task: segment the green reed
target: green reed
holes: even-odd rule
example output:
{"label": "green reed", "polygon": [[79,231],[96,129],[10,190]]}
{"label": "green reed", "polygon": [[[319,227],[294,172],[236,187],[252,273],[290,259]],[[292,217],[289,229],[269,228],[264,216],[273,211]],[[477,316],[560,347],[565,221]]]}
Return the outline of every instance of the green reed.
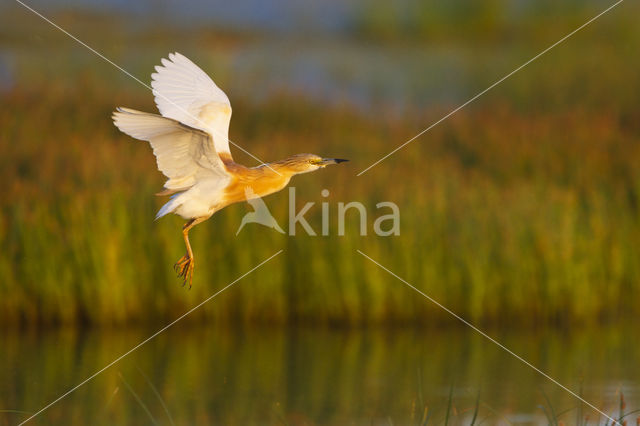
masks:
{"label": "green reed", "polygon": [[[307,201],[317,202],[307,218],[318,233],[323,200],[330,202],[330,236],[307,236],[299,226],[293,238],[253,224],[234,235],[247,208],[241,204],[226,209],[191,232],[197,263],[193,290],[182,289],[170,266],[184,253],[179,218],[152,219],[164,200],[152,196],[164,183],[147,145],[120,134],[111,124],[110,113],[118,104],[153,110],[148,92],[109,92],[93,74],[84,75],[73,88],[61,83],[29,88],[20,86],[5,94],[0,112],[0,177],[5,184],[0,209],[0,318],[2,324],[116,323],[147,322],[175,317],[282,248],[284,253],[230,289],[212,307],[193,314],[191,318],[239,322],[310,322],[352,324],[390,322],[451,322],[450,316],[355,252],[358,248],[450,308],[473,321],[529,324],[609,321],[640,313],[640,263],[638,259],[640,186],[638,128],[632,112],[620,112],[610,105],[570,105],[563,109],[535,106],[525,111],[516,104],[488,96],[482,107],[470,108],[359,178],[354,175],[443,113],[436,109],[407,116],[370,114],[345,106],[328,107],[297,97],[279,96],[256,105],[236,100],[230,138],[268,162],[296,152],[310,152],[352,159],[349,164],[294,178],[300,208]],[[401,236],[378,238],[372,231],[377,201],[395,201],[401,209]],[[369,236],[359,236],[357,215],[349,214],[344,237],[337,236],[337,202],[356,200],[369,206]],[[265,199],[272,212],[286,230],[288,199],[285,191]],[[255,165],[253,160],[233,149],[236,160]],[[332,192],[326,200],[319,193],[324,187]]]}

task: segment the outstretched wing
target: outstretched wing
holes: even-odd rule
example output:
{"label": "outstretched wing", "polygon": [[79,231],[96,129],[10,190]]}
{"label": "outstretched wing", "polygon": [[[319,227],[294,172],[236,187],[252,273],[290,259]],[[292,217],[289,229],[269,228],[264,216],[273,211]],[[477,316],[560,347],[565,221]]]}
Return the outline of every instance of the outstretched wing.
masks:
{"label": "outstretched wing", "polygon": [[216,152],[225,160],[232,158],[229,149],[228,132],[231,115],[231,106],[228,98],[222,90],[218,88],[208,75],[186,57],[176,52],[169,55],[168,59],[163,58],[160,65],[155,67],[157,72],[152,75],[152,86],[156,104],[162,116],[174,119],[191,127],[203,130],[210,134],[213,140]]}
{"label": "outstretched wing", "polygon": [[198,181],[205,179],[227,179],[229,176],[212,143],[211,135],[199,129],[191,127],[173,119],[154,114],[147,113],[125,108],[119,108],[113,115],[114,124],[123,132],[137,139],[149,141],[157,160],[158,168],[168,179],[164,186],[168,189],[183,190],[189,188]]}

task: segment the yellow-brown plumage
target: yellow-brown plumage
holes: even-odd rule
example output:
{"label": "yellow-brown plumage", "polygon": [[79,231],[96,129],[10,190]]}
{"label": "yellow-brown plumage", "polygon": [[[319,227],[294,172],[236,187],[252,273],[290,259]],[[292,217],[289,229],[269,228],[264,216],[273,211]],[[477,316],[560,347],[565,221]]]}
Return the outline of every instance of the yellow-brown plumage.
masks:
{"label": "yellow-brown plumage", "polygon": [[225,206],[238,202],[246,200],[247,188],[251,189],[255,197],[263,197],[285,188],[293,175],[315,170],[340,161],[335,159],[324,159],[312,154],[299,154],[283,160],[252,168],[247,167],[229,160],[224,163],[226,169],[232,177],[232,181],[225,189],[224,194]]}

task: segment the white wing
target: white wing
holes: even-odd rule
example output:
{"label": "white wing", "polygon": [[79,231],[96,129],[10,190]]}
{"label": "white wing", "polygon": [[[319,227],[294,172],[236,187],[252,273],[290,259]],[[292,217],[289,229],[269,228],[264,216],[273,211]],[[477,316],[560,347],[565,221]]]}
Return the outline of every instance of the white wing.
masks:
{"label": "white wing", "polygon": [[229,124],[231,116],[231,106],[228,98],[222,90],[218,88],[208,75],[186,57],[176,52],[169,55],[169,59],[161,59],[162,65],[156,66],[156,73],[152,74],[152,86],[156,104],[162,116],[174,119],[191,127],[204,130],[212,136],[217,153],[230,158],[228,135]]}
{"label": "white wing", "polygon": [[114,124],[123,132],[137,139],[149,141],[157,160],[158,169],[169,179],[164,186],[169,189],[184,190],[204,179],[227,179],[229,175],[214,148],[210,135],[204,131],[188,126],[170,118],[125,108],[119,108],[113,115]]}

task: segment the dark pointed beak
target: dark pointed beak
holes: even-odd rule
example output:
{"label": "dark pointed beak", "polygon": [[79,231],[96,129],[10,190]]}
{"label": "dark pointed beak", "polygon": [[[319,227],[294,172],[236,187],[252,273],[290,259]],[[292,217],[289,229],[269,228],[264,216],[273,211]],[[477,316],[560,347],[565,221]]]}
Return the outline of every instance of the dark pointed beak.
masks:
{"label": "dark pointed beak", "polygon": [[321,165],[323,165],[338,164],[340,163],[350,161],[346,159],[328,158],[324,158],[321,163]]}

